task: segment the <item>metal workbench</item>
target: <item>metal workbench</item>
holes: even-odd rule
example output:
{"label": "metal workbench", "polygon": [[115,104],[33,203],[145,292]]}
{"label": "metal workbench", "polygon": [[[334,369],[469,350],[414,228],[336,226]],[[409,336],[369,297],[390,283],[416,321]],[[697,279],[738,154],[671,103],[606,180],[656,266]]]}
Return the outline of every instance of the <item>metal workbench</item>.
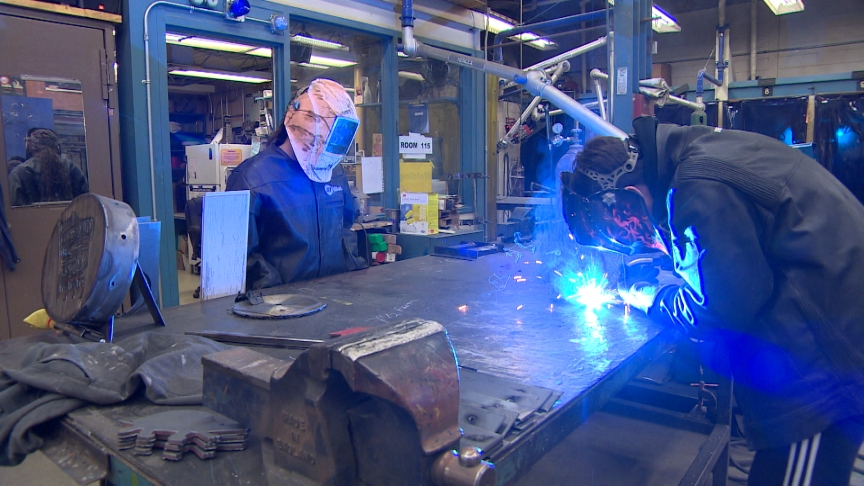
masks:
{"label": "metal workbench", "polygon": [[[620,306],[604,307],[592,315],[580,306],[565,302],[549,282],[555,269],[537,262],[539,257],[526,251],[494,254],[471,261],[427,256],[375,267],[366,270],[270,289],[274,293],[299,293],[321,298],[328,306],[317,314],[290,320],[246,320],[228,313],[234,299],[229,297],[164,310],[167,328],[157,328],[146,314],[118,320],[114,339],[145,331],[179,333],[191,330],[213,330],[319,339],[328,339],[328,332],[359,326],[373,326],[416,317],[438,321],[448,330],[460,365],[523,383],[549,388],[563,393],[551,412],[505,448],[488,457],[497,467],[500,485],[517,477],[602,405],[646,364],[668,348],[675,336],[642,316],[625,316]],[[222,453],[207,462],[190,456],[177,463],[162,460],[159,455],[137,456],[115,449],[119,422],[166,409],[141,399],[113,406],[90,406],[71,412],[45,446],[45,453],[76,476],[108,466],[110,481],[124,484],[131,473],[156,484],[199,484],[211,481],[215,484],[278,484],[281,479],[268,451],[269,442],[253,436],[246,451]],[[300,351],[266,348],[255,348],[277,357],[296,356]]]}

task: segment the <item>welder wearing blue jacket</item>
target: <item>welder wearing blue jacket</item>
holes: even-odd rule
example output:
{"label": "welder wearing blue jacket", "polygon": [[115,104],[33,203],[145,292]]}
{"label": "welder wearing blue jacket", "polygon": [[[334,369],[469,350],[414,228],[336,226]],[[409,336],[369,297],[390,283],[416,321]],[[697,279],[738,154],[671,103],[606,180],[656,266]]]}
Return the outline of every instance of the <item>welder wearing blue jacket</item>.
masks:
{"label": "welder wearing blue jacket", "polygon": [[837,179],[812,159],[774,139],[753,133],[700,126],[657,125],[650,117],[635,120],[636,137],[625,142],[608,136],[591,139],[578,157],[573,173],[562,174],[565,216],[574,237],[584,243],[631,254],[663,242],[683,283],[641,282],[625,286],[621,298],[657,319],[676,324],[696,339],[716,341],[728,361],[735,384],[736,400],[742,409],[749,446],[757,451],[749,478],[750,485],[848,485],[855,455],[864,437],[864,304],[864,207]]}
{"label": "welder wearing blue jacket", "polygon": [[265,149],[242,163],[230,176],[227,183],[227,190],[251,190],[247,267],[247,289],[258,289],[365,268],[366,261],[358,256],[357,237],[350,228],[356,218],[356,210],[346,177],[339,163],[352,143],[358,126],[358,118],[352,100],[341,85],[330,80],[316,79],[290,103],[283,122]]}

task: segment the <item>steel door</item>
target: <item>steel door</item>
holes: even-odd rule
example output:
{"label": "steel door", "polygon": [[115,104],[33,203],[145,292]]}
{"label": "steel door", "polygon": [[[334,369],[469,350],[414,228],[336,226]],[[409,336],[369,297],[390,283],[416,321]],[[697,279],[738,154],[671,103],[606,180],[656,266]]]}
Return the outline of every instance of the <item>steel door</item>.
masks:
{"label": "steel door", "polygon": [[[27,79],[46,80],[67,80],[66,84],[55,82],[52,94],[54,119],[72,112],[76,118],[80,103],[83,114],[83,124],[75,122],[75,130],[80,124],[84,134],[77,150],[84,154],[86,177],[91,192],[120,199],[118,176],[112,168],[112,155],[118,148],[112,145],[111,129],[113,110],[108,103],[113,67],[113,38],[109,38],[111,26],[87,26],[87,21],[49,17],[40,19],[38,14],[17,17],[14,10],[0,10],[0,96],[16,101],[33,89],[25,93],[18,92],[16,86],[7,86],[4,94],[2,82],[25,84]],[[10,271],[3,265],[0,299],[0,313],[0,339],[21,336],[34,332],[23,323],[24,316],[43,307],[41,293],[41,276],[45,249],[56,221],[68,203],[60,202],[46,203],[13,208],[10,193],[10,176],[7,170],[0,170],[0,182],[4,194],[3,201],[15,246],[21,260],[16,270]],[[0,132],[0,156],[7,162],[9,140],[18,143],[19,132],[8,138]],[[10,119],[24,117],[20,111],[8,111],[0,115],[10,128]],[[74,106],[64,106],[59,100],[69,92]],[[80,83],[80,96],[75,88],[68,88],[70,79]]]}

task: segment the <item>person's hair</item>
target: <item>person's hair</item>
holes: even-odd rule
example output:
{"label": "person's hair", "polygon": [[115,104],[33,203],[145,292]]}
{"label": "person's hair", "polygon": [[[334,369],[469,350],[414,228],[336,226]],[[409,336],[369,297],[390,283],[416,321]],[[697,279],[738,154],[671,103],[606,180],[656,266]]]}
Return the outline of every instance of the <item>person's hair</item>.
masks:
{"label": "person's hair", "polygon": [[[599,136],[593,138],[586,143],[584,149],[578,154],[573,169],[574,173],[570,189],[579,194],[586,196],[597,192],[602,189],[598,183],[582,173],[575,171],[577,167],[592,170],[602,174],[610,174],[621,166],[628,160],[629,154],[626,143],[619,138],[604,136]],[[633,171],[620,176],[616,184],[618,188],[645,183],[644,174],[644,168],[640,159]]]}
{"label": "person's hair", "polygon": [[33,151],[32,156],[40,160],[42,177],[40,186],[41,194],[41,201],[59,201],[66,200],[72,193],[71,181],[69,171],[65,169],[60,157],[60,141],[56,134],[50,129],[36,129],[28,132],[29,145]]}

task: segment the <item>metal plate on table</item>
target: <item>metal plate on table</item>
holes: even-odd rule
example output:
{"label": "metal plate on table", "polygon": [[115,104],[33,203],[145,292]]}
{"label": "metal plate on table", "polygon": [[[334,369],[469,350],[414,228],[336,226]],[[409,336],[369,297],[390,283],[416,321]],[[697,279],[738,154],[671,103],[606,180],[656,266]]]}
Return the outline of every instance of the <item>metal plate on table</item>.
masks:
{"label": "metal plate on table", "polygon": [[541,409],[553,393],[550,389],[523,384],[465,368],[461,368],[459,374],[464,397],[464,391],[469,391],[486,397],[485,399],[478,396],[476,402],[487,405],[490,400],[497,403],[496,407],[519,412],[519,419],[523,420],[532,413]]}
{"label": "metal plate on table", "polygon": [[231,309],[234,314],[242,317],[258,319],[281,319],[301,317],[316,313],[325,308],[326,304],[313,297],[297,294],[276,294],[272,295],[265,295],[258,299],[245,300],[234,304]]}

